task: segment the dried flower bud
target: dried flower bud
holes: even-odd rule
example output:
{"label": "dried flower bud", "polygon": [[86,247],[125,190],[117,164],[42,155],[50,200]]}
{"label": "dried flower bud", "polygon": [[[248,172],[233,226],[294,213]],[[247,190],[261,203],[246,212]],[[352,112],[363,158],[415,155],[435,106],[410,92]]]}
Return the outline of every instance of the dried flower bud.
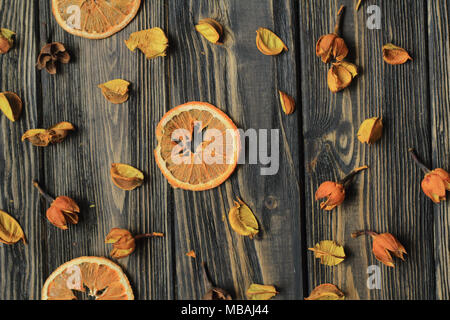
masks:
{"label": "dried flower bud", "polygon": [[280,100],[283,111],[288,115],[293,113],[295,110],[295,103],[294,99],[285,93],[281,91],[279,91]]}
{"label": "dried flower bud", "polygon": [[383,54],[383,58],[386,63],[393,65],[397,65],[405,63],[409,60],[413,60],[412,59],[406,50],[400,47],[396,46],[391,43],[388,43],[382,47]]}
{"label": "dried flower bud", "polygon": [[109,233],[106,238],[105,243],[113,244],[113,249],[110,253],[111,257],[118,259],[123,258],[131,254],[135,249],[135,239],[128,230],[117,228],[113,228]]}
{"label": "dried flower bud", "polygon": [[359,129],[357,134],[357,138],[363,143],[371,144],[380,139],[382,135],[383,126],[382,121],[382,119],[377,117],[373,117],[375,118],[366,119],[361,125]]}
{"label": "dried flower bud", "polygon": [[78,206],[74,200],[66,196],[59,196],[54,200],[49,208],[46,213],[47,219],[55,226],[59,228],[64,230],[68,229],[67,223],[74,224],[78,224],[78,214],[80,210]]}
{"label": "dried flower bud", "polygon": [[334,93],[338,92],[344,89],[350,85],[353,79],[357,74],[357,66],[353,64],[348,62],[343,61],[341,62],[333,63],[333,64],[328,73],[327,81],[330,90]]}
{"label": "dried flower bud", "polygon": [[342,6],[338,12],[335,27],[334,33],[324,35],[320,37],[316,44],[316,55],[322,59],[322,62],[326,63],[330,62],[332,58],[336,59],[338,61],[342,61],[346,57],[348,53],[348,49],[346,45],[344,40],[340,37],[338,35],[340,24],[341,15],[343,11],[344,6]]}
{"label": "dried flower bud", "polygon": [[39,70],[46,69],[48,73],[52,74],[56,74],[57,69],[56,68],[56,64],[58,61],[62,63],[69,63],[70,59],[70,55],[66,50],[64,44],[57,42],[53,42],[48,44],[47,44],[42,48],[37,60],[37,67]]}
{"label": "dried flower bud", "polygon": [[22,137],[22,141],[28,140],[30,142],[34,145],[43,147],[48,146],[51,142],[52,144],[62,142],[66,137],[69,131],[74,131],[75,127],[71,123],[67,122],[61,122],[53,126],[48,129],[31,129],[25,132]]}
{"label": "dried flower bud", "polygon": [[0,110],[4,113],[7,118],[13,122],[19,119],[22,111],[22,102],[20,98],[15,93],[11,92],[2,92],[4,93],[0,93]]}
{"label": "dried flower bud", "polygon": [[201,20],[200,20],[198,24],[195,26],[196,31],[198,32],[210,42],[214,44],[222,44],[220,41],[223,32],[223,28],[222,25],[215,20],[210,18],[206,18]]}
{"label": "dried flower bud", "polygon": [[16,34],[12,31],[8,29],[4,28],[0,28],[0,54],[4,54],[8,52],[11,48],[12,47],[14,42],[13,38],[15,35]]}

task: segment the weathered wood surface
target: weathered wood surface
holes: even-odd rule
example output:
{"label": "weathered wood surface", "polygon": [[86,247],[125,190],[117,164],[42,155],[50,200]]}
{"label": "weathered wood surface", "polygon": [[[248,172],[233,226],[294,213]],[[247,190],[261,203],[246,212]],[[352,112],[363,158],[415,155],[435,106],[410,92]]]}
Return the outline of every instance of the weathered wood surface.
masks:
{"label": "weathered wood surface", "polygon": [[[301,299],[316,285],[327,282],[335,283],[352,299],[449,299],[449,201],[436,207],[419,189],[423,175],[406,154],[408,147],[415,147],[424,163],[450,170],[449,149],[449,6],[449,1],[365,1],[359,12],[354,13],[354,0],[274,1],[204,0],[144,1],[136,18],[121,32],[105,40],[87,40],[67,34],[54,22],[49,1],[0,0],[0,25],[18,32],[17,45],[10,53],[0,56],[0,90],[16,91],[24,100],[24,112],[21,119],[14,124],[0,114],[0,208],[20,220],[29,241],[28,245],[0,246],[0,299],[39,299],[41,287],[47,276],[63,262],[82,255],[108,256],[109,249],[103,239],[111,227],[126,227],[134,232],[159,231],[166,233],[166,238],[141,241],[134,255],[119,261],[127,272],[138,299],[199,299],[207,289],[201,274],[201,261],[205,261],[215,283],[231,292],[235,298],[245,298],[245,291],[251,282],[276,285],[280,292],[278,299]],[[192,100],[207,101],[222,109],[243,129],[279,129],[280,167],[276,176],[260,176],[261,164],[240,166],[227,182],[212,191],[194,192],[171,189],[152,160],[156,142],[154,128],[164,113],[176,105]],[[343,19],[343,35],[350,49],[349,60],[360,66],[360,74],[349,89],[337,94],[330,93],[326,85],[327,67],[314,55],[315,42],[322,35],[333,30],[336,11],[342,3],[348,7]],[[81,223],[64,232],[48,224],[44,217],[47,204],[32,187],[31,180],[36,179],[53,195],[69,195],[82,205]],[[395,234],[409,251],[405,262],[396,261],[396,269],[386,268],[373,258],[370,238],[351,239],[350,232],[363,228]],[[314,197],[315,190],[324,180],[336,180],[363,163],[371,168],[357,176],[343,206],[331,213],[321,211]],[[131,53],[122,42],[131,32],[157,26],[168,33],[170,45],[168,56],[149,61],[139,52]],[[29,128],[47,127],[63,120],[73,122],[78,128],[65,142],[43,149],[19,142],[22,133]],[[261,225],[263,235],[255,240],[239,237],[230,228],[226,216],[236,197],[241,197],[254,211]],[[36,70],[35,63],[40,48],[49,41],[60,41],[66,45],[73,58],[70,64],[61,66],[56,77]],[[112,162],[124,162],[144,170],[147,182],[134,192],[124,192],[112,185],[108,170]],[[306,249],[324,239],[333,239],[344,245],[349,259],[333,268],[320,265]],[[266,27],[276,32],[287,44],[289,51],[275,57],[264,56],[255,48],[255,32],[258,27]],[[104,99],[96,85],[115,78],[122,78],[132,82],[132,93],[128,103],[113,106]],[[382,115],[385,126],[383,138],[373,146],[362,145],[356,139],[356,132],[363,119]],[[225,28],[224,46],[213,46],[194,31],[194,24],[203,17],[215,17]],[[415,61],[400,66],[389,66],[382,61],[381,46],[389,41],[408,49]],[[382,30],[370,30],[366,27],[367,7],[372,4],[381,6]],[[297,111],[285,117],[280,108],[276,90],[285,91],[297,100]],[[380,266],[382,281],[381,290],[368,290],[366,268],[372,264]],[[184,255],[190,250],[196,250],[197,260]]]}

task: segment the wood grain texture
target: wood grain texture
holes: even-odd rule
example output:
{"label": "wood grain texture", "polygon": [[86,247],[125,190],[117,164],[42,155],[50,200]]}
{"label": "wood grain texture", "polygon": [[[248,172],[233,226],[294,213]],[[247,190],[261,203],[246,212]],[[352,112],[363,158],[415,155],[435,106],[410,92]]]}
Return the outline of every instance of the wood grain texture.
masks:
{"label": "wood grain texture", "polygon": [[[450,121],[449,117],[450,99],[450,23],[449,19],[450,11],[450,2],[442,0],[428,3],[428,32],[430,83],[430,109],[431,125],[432,147],[432,168],[438,167],[450,171],[450,145],[449,141],[450,133]],[[448,201],[434,207],[434,240],[436,287],[436,299],[450,299],[450,272],[448,268],[450,264],[450,202]]]}
{"label": "wood grain texture", "polygon": [[23,111],[19,120],[13,123],[0,112],[0,182],[0,210],[6,211],[18,220],[22,227],[28,240],[28,245],[23,245],[22,242],[12,245],[0,244],[0,299],[33,299],[40,297],[40,289],[43,283],[41,278],[36,276],[45,270],[46,251],[45,224],[38,208],[38,198],[32,189],[31,176],[39,177],[42,172],[41,152],[20,141],[22,134],[30,127],[36,126],[41,116],[39,85],[35,68],[35,51],[37,46],[36,23],[35,19],[36,11],[36,3],[32,1],[0,1],[0,26],[13,30],[17,35],[14,46],[8,53],[0,56],[0,92],[7,91],[16,92],[21,98],[23,102]]}
{"label": "wood grain texture", "polygon": [[[306,176],[305,180],[307,220],[307,244],[309,248],[321,240],[331,239],[343,244],[348,256],[345,262],[334,268],[322,266],[312,255],[308,256],[309,289],[326,282],[337,284],[350,299],[431,299],[435,297],[434,259],[432,234],[433,230],[432,204],[421,194],[420,183],[422,176],[418,168],[410,160],[407,149],[412,146],[421,154],[428,157],[431,145],[427,79],[428,75],[426,38],[426,25],[412,21],[426,21],[426,9],[421,1],[370,1],[381,8],[381,30],[369,30],[366,26],[368,2],[356,13],[354,9],[355,1],[300,1],[300,31],[302,78],[302,93]],[[342,92],[334,94],[327,89],[326,76],[329,66],[323,64],[315,54],[315,43],[320,36],[333,31],[336,13],[342,3],[346,6],[341,31],[350,51],[347,59],[360,67],[359,74],[350,87]],[[361,229],[392,233],[405,245],[408,255],[405,262],[397,260],[395,269],[389,268],[378,262],[371,253],[372,239],[366,238],[350,239],[351,232]],[[314,200],[314,194],[319,184],[327,180],[337,181],[354,168],[362,165],[368,165],[371,169],[358,175],[347,193],[345,203],[333,212],[326,212],[319,209],[319,202]],[[362,120],[375,116],[381,116],[385,127],[382,139],[372,146],[362,145],[355,136]],[[381,45],[391,42],[407,49],[413,56],[415,62],[397,66],[389,66],[382,61]],[[381,290],[369,290],[366,285],[367,277],[367,267],[374,264],[381,267]]]}
{"label": "wood grain texture", "polygon": [[[236,298],[245,299],[245,291],[251,283],[275,284],[281,293],[277,298],[284,299],[301,299],[303,295],[302,280],[302,251],[300,221],[301,214],[300,203],[298,117],[301,111],[290,117],[284,116],[279,104],[277,88],[297,98],[296,55],[293,1],[271,1],[257,2],[229,1],[189,1],[179,0],[169,2],[169,35],[172,50],[169,59],[170,108],[188,101],[204,101],[212,103],[227,113],[241,129],[279,129],[280,149],[280,168],[275,176],[261,176],[260,171],[261,165],[241,165],[228,181],[216,189],[196,193],[179,190],[174,191],[175,221],[176,298],[181,299],[200,299],[208,289],[202,280],[200,262],[205,261],[216,285],[228,290]],[[237,235],[229,226],[227,215],[236,197],[241,197],[255,213],[262,229],[260,238],[252,240]],[[262,26],[272,29],[288,44],[289,51],[276,57],[263,56],[255,46],[256,30]],[[194,26],[201,18],[212,17],[222,24],[225,30],[224,45],[220,46],[210,44],[195,31]],[[195,261],[184,254],[194,249],[198,256]]]}
{"label": "wood grain texture", "polygon": [[[124,42],[132,32],[158,26],[164,28],[165,7],[163,1],[144,1],[136,18],[121,32],[105,40],[88,40],[68,34],[58,26],[52,14],[49,1],[41,0],[40,5],[40,45],[56,40],[64,43],[74,59],[67,65],[59,65],[58,75],[52,76],[43,71],[41,75],[43,98],[43,126],[47,127],[60,121],[69,121],[77,127],[77,132],[71,135],[62,143],[48,147],[44,151],[45,188],[53,195],[66,195],[75,199],[81,206],[80,223],[64,231],[49,226],[47,234],[49,272],[66,261],[83,255],[109,256],[110,247],[104,244],[105,237],[111,228],[118,227],[129,229],[135,234],[156,231],[165,233],[167,237],[140,241],[134,254],[118,261],[129,276],[137,299],[173,299],[171,255],[172,249],[169,191],[153,160],[153,149],[155,145],[154,129],[159,118],[164,114],[166,102],[165,59],[146,60],[142,52],[130,52]],[[124,191],[113,185],[110,176],[110,165],[117,162],[129,164],[143,171],[145,175],[144,186],[132,191]],[[116,78],[121,78],[131,82],[131,92],[129,100],[125,104],[116,105],[109,103],[102,95],[97,85]]]}

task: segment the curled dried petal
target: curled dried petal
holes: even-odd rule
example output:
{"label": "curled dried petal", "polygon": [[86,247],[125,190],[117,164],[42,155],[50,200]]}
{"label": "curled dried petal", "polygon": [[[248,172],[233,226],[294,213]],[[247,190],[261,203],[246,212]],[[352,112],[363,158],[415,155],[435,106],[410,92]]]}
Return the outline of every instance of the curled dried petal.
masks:
{"label": "curled dried petal", "polygon": [[102,93],[107,100],[115,104],[119,104],[124,102],[128,100],[129,96],[129,90],[128,88],[130,84],[128,81],[121,79],[115,79],[99,85],[97,86],[101,89]]}
{"label": "curled dried petal", "polygon": [[19,119],[22,111],[22,101],[18,96],[18,95],[12,92],[2,92],[4,93],[0,93],[0,110],[4,113],[7,118],[13,122]]}
{"label": "curled dried petal", "polygon": [[235,206],[230,209],[228,218],[232,229],[240,235],[244,236],[248,236],[252,238],[259,232],[259,228],[258,223],[253,213],[247,205],[240,199],[237,200],[239,201],[235,201]]}
{"label": "curled dried petal", "polygon": [[280,100],[283,111],[288,115],[293,113],[295,110],[295,103],[294,99],[285,93],[281,91],[279,91]]}
{"label": "curled dried petal", "polygon": [[326,200],[320,204],[321,209],[329,211],[333,209],[344,201],[345,197],[345,189],[342,184],[330,181],[326,181],[321,184],[317,190],[315,194],[315,200],[320,200],[318,199],[326,198]]}
{"label": "curled dried petal", "polygon": [[47,147],[50,142],[51,138],[48,134],[48,131],[45,129],[31,129],[26,131],[23,135],[21,139],[22,141],[26,140],[30,141],[33,145],[38,146],[45,147],[46,145]]}
{"label": "curled dried petal", "polygon": [[336,286],[332,284],[323,284],[318,286],[314,288],[309,297],[305,298],[305,300],[344,300],[345,296],[343,292]]}
{"label": "curled dried petal", "polygon": [[199,21],[199,22],[195,27],[196,30],[204,37],[210,42],[214,44],[222,44],[220,41],[221,36],[222,38],[223,28],[220,23],[215,20],[210,18],[206,18]]}
{"label": "curled dried petal", "polygon": [[247,289],[246,294],[249,300],[268,300],[275,296],[278,293],[276,289],[273,285],[269,285],[251,284],[249,288]]}
{"label": "curled dried petal", "polygon": [[337,242],[329,240],[325,240],[316,244],[314,248],[308,248],[315,253],[315,257],[320,259],[321,263],[325,265],[332,266],[336,265],[344,261],[346,257],[345,255],[344,248],[336,243]]}
{"label": "curled dried petal", "polygon": [[47,44],[42,48],[37,60],[37,64],[36,65],[39,70],[45,69],[51,74],[56,74],[56,62],[58,61],[62,63],[68,63],[70,60],[70,56],[65,47],[62,43],[57,42],[53,42]]}
{"label": "curled dried petal", "polygon": [[23,231],[20,225],[14,218],[4,211],[0,210],[0,242],[6,244],[12,244],[16,243],[21,240],[26,244],[25,236]]}
{"label": "curled dried petal", "polygon": [[357,134],[357,138],[363,143],[371,144],[375,142],[380,139],[382,135],[383,127],[382,119],[377,117],[373,117],[375,118],[366,119],[361,125],[359,129]]}
{"label": "curled dried petal", "polygon": [[357,67],[353,64],[346,62],[333,63],[333,64],[329,71],[327,80],[330,91],[335,93],[340,91],[344,89],[350,85],[353,79],[357,74]]}
{"label": "curled dried petal", "polygon": [[105,242],[109,244],[113,244],[113,249],[110,253],[111,257],[118,259],[123,258],[131,254],[135,249],[135,240],[131,233],[127,229],[113,228],[106,237]]}
{"label": "curled dried petal", "polygon": [[424,179],[422,181],[421,186],[424,193],[435,203],[439,203],[446,200],[446,187],[448,186],[448,182],[446,184],[442,177],[433,170],[433,171],[425,175]]}
{"label": "curled dried petal", "polygon": [[0,28],[0,54],[4,54],[8,52],[10,50],[14,43],[14,39],[15,33],[12,31],[8,29],[4,28]]}
{"label": "curled dried petal", "polygon": [[136,32],[131,34],[128,40],[125,40],[125,43],[129,50],[133,51],[137,48],[141,50],[145,55],[147,59],[151,59],[160,56],[166,56],[166,52],[168,45],[168,40],[164,32],[161,28],[156,27],[149,29]]}
{"label": "curled dried petal", "polygon": [[397,65],[405,63],[409,60],[413,60],[412,59],[406,50],[400,47],[396,46],[391,43],[388,43],[382,47],[383,54],[383,58],[386,63],[393,65]]}
{"label": "curled dried petal", "polygon": [[195,259],[196,258],[196,254],[194,250],[192,250],[188,252],[187,251],[186,256],[188,256]]}
{"label": "curled dried petal", "polygon": [[110,173],[114,184],[118,187],[124,190],[132,190],[142,185],[144,180],[144,176],[142,172],[135,168],[129,165],[118,163],[112,163]]}
{"label": "curled dried petal", "polygon": [[274,33],[268,29],[264,28],[260,28],[257,30],[256,43],[257,47],[262,54],[269,55],[276,55],[280,54],[283,50],[288,51],[288,49],[282,40]]}
{"label": "curled dried petal", "polygon": [[53,143],[51,144],[62,142],[70,131],[74,131],[76,129],[71,123],[63,121],[47,129],[31,129],[25,132],[22,137],[22,141],[26,140],[30,141],[33,145],[38,146],[44,147],[49,145],[49,143]]}
{"label": "curled dried petal", "polygon": [[52,202],[51,206],[54,206],[64,212],[73,213],[79,213],[80,211],[79,207],[75,201],[69,197],[65,196],[59,196]]}

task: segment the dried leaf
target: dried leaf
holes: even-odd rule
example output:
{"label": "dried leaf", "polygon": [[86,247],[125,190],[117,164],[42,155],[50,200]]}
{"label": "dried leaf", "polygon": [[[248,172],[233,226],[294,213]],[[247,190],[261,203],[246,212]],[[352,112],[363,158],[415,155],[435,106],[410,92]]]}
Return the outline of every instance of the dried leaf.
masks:
{"label": "dried leaf", "polygon": [[62,43],[57,42],[53,42],[47,44],[42,48],[37,60],[37,64],[36,65],[39,70],[46,69],[48,73],[52,74],[56,74],[56,62],[58,61],[62,63],[69,63],[70,59],[70,56],[65,47]]}
{"label": "dried leaf", "polygon": [[230,209],[228,218],[232,229],[240,235],[244,236],[248,236],[252,239],[259,231],[258,223],[253,213],[249,207],[239,198],[238,201],[234,201],[235,206]]}
{"label": "dried leaf", "polygon": [[344,300],[345,296],[343,292],[338,289],[335,285],[331,284],[324,284],[317,286],[311,293],[309,297],[305,298],[305,300]]}
{"label": "dried leaf", "polygon": [[12,244],[16,243],[21,240],[26,244],[25,236],[23,231],[21,227],[17,221],[11,216],[4,211],[0,210],[0,242],[7,244]]}
{"label": "dried leaf", "polygon": [[22,111],[22,102],[20,98],[15,93],[11,92],[2,92],[4,93],[0,93],[0,110],[4,113],[7,118],[13,122],[19,119]]}
{"label": "dried leaf", "polygon": [[206,18],[199,21],[199,22],[195,27],[196,31],[198,32],[210,42],[214,44],[222,44],[220,41],[223,32],[223,28],[220,23],[217,22],[217,21],[210,18]]}
{"label": "dried leaf", "polygon": [[128,88],[130,84],[128,81],[120,79],[115,79],[99,85],[97,86],[102,89],[102,93],[108,101],[115,104],[119,104],[127,101],[129,97]]}
{"label": "dried leaf", "polygon": [[75,128],[71,123],[63,121],[47,129],[31,129],[26,131],[23,135],[21,141],[27,140],[30,141],[33,145],[38,146],[44,147],[49,145],[49,143],[58,143],[63,141],[70,131],[74,131]]}
{"label": "dried leaf", "polygon": [[375,118],[366,119],[361,125],[358,131],[357,136],[358,140],[362,142],[363,143],[371,144],[375,142],[381,138],[383,128],[382,119],[377,117],[373,117]]}
{"label": "dried leaf", "polygon": [[336,243],[335,241],[325,240],[316,244],[314,248],[308,248],[315,253],[315,257],[320,259],[322,264],[330,266],[334,266],[340,263],[345,260],[345,255],[344,248]]}
{"label": "dried leaf", "polygon": [[406,50],[400,47],[396,46],[391,43],[388,43],[382,47],[383,54],[383,58],[386,63],[393,65],[397,65],[402,64],[412,59]]}
{"label": "dried leaf", "polygon": [[269,285],[251,284],[247,291],[246,290],[246,294],[249,300],[268,300],[275,296],[278,293],[273,285]]}
{"label": "dried leaf", "polygon": [[338,62],[333,64],[329,71],[327,80],[330,91],[334,92],[334,93],[338,92],[342,90],[350,85],[353,79],[357,74],[357,69],[356,65],[346,62]]}
{"label": "dried leaf", "polygon": [[128,40],[125,40],[125,43],[129,50],[133,51],[137,48],[141,50],[145,55],[147,59],[151,59],[160,56],[166,56],[166,50],[168,46],[168,40],[164,32],[161,28],[156,27],[150,29],[139,31],[131,34]]}
{"label": "dried leaf", "polygon": [[422,191],[435,203],[439,203],[446,200],[446,191],[450,191],[450,174],[442,168],[437,168],[427,173],[421,183]]}
{"label": "dried leaf", "polygon": [[316,201],[320,199],[326,198],[327,199],[321,203],[319,208],[329,211],[340,205],[345,199],[345,189],[343,184],[338,183],[330,181],[325,181],[320,185],[315,194],[315,199]]}
{"label": "dried leaf", "polygon": [[112,163],[110,173],[114,184],[118,187],[124,190],[132,190],[142,185],[144,180],[144,176],[142,172],[135,168],[129,165],[118,163]]}
{"label": "dried leaf", "polygon": [[196,258],[196,254],[194,250],[192,250],[188,252],[187,251],[186,256],[188,256],[195,259]]}
{"label": "dried leaf", "polygon": [[295,110],[295,103],[294,99],[285,93],[281,91],[279,91],[281,105],[283,110],[287,115],[292,114]]}
{"label": "dried leaf", "polygon": [[257,31],[256,44],[259,51],[266,55],[278,55],[284,50],[288,51],[288,49],[282,40],[274,33],[268,29],[264,28],[259,28]]}
{"label": "dried leaf", "polygon": [[113,249],[110,253],[111,257],[118,259],[124,258],[132,253],[135,249],[135,239],[129,231],[125,229],[113,228],[106,237],[105,243],[109,244],[113,244]]}
{"label": "dried leaf", "polygon": [[14,32],[8,29],[4,28],[0,28],[0,54],[4,54],[8,52],[11,48],[12,47],[14,42],[13,37],[14,39],[15,34]]}

